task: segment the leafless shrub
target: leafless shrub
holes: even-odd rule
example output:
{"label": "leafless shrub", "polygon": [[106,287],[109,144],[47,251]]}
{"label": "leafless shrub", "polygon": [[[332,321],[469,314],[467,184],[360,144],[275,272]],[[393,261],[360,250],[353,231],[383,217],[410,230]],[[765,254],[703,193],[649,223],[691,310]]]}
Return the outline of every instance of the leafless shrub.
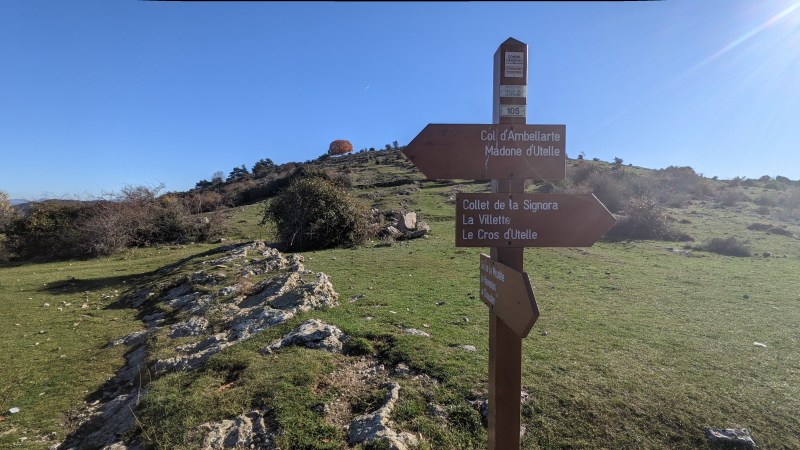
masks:
{"label": "leafless shrub", "polygon": [[737,188],[729,188],[717,194],[716,200],[724,206],[728,207],[732,207],[741,202],[749,201],[751,199]]}
{"label": "leafless shrub", "polygon": [[756,210],[756,213],[764,216],[769,215],[771,211],[770,207],[764,205],[760,205]]}
{"label": "leafless shrub", "polygon": [[87,202],[44,202],[32,204],[27,215],[15,219],[7,230],[7,247],[20,257],[46,259],[80,258],[111,254],[127,247],[145,246],[160,243],[171,243],[213,239],[222,232],[222,220],[213,216],[193,216],[179,197],[171,195],[158,196],[159,188],[139,187],[126,187],[112,200],[106,199]]}
{"label": "leafless shrub", "polygon": [[663,209],[653,199],[646,197],[638,197],[627,201],[622,211],[623,215],[607,235],[611,239],[617,240],[626,239],[649,239],[671,241],[694,241],[691,236],[676,229]]}
{"label": "leafless shrub", "polygon": [[779,203],[786,209],[791,211],[795,211],[800,210],[800,189],[791,189],[781,194],[779,199]]}
{"label": "leafless shrub", "polygon": [[188,210],[191,214],[199,214],[219,210],[223,205],[223,196],[218,192],[209,190],[205,190],[200,192],[191,194],[186,198],[185,203]]}

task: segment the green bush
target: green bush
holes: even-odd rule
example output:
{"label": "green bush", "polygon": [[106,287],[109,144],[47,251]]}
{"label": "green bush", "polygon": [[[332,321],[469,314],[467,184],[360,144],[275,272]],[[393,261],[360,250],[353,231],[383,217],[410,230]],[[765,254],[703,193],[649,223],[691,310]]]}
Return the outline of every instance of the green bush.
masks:
{"label": "green bush", "polygon": [[5,236],[2,234],[0,234],[0,263],[2,263],[6,262],[11,259],[11,255],[5,241]]}
{"label": "green bush", "polygon": [[726,238],[713,238],[708,243],[698,249],[729,256],[744,257],[751,257],[751,251],[745,241],[740,240],[733,236]]}
{"label": "green bush", "polygon": [[609,238],[618,240],[623,239],[647,239],[671,241],[694,241],[691,236],[676,229],[669,220],[665,211],[653,200],[647,197],[638,197],[627,201],[622,211],[623,216],[607,234]]}
{"label": "green bush", "polygon": [[28,213],[24,216],[17,217],[7,228],[7,245],[10,251],[16,255],[23,258],[57,259],[89,256],[82,241],[81,235],[77,225],[84,220],[91,206],[79,203],[42,202],[30,204]]}
{"label": "green bush", "polygon": [[373,354],[375,350],[373,346],[369,340],[364,338],[358,337],[351,337],[346,343],[344,347],[344,353],[352,356],[356,356]]}
{"label": "green bush", "polygon": [[348,195],[343,188],[323,176],[309,176],[295,179],[287,188],[272,201],[266,209],[262,223],[270,220],[275,223],[279,241],[287,250],[298,251],[312,250],[336,247],[348,247],[361,244],[369,237],[369,208],[360,201]]}
{"label": "green bush", "polygon": [[457,404],[448,408],[447,417],[449,424],[455,428],[473,435],[477,435],[482,431],[482,426],[480,414],[472,408],[464,404]]}

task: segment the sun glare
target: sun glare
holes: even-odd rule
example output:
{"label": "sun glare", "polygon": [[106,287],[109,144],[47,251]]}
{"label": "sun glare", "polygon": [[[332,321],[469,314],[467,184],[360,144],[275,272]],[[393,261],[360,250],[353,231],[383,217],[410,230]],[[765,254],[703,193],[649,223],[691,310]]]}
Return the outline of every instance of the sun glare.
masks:
{"label": "sun glare", "polygon": [[685,72],[683,76],[687,76],[692,73],[725,55],[761,34],[765,31],[780,24],[781,27],[778,38],[786,41],[784,45],[776,46],[772,48],[764,49],[770,52],[787,52],[797,64],[800,50],[800,15],[797,10],[800,9],[800,1],[796,1],[772,16],[733,40],[729,43]]}

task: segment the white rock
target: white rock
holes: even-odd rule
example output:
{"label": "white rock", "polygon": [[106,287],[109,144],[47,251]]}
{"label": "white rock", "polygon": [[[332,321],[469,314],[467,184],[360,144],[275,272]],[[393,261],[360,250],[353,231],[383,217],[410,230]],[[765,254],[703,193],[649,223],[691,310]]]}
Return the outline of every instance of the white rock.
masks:
{"label": "white rock", "polygon": [[294,345],[310,348],[326,350],[332,352],[341,352],[343,348],[343,344],[347,341],[347,337],[338,327],[327,324],[317,319],[311,319],[301,324],[285,336],[279,341],[274,342],[261,351],[264,353],[270,353],[287,346]]}
{"label": "white rock", "polygon": [[416,230],[417,226],[417,218],[415,212],[408,212],[402,216],[402,218],[399,223],[400,230],[404,232],[412,231]]}
{"label": "white rock", "polygon": [[20,412],[20,408],[16,407],[13,407],[8,410],[8,412],[11,414],[15,414]]}
{"label": "white rock", "polygon": [[428,333],[424,331],[413,328],[406,328],[402,330],[404,333],[416,336],[425,337],[430,337],[432,336]]}

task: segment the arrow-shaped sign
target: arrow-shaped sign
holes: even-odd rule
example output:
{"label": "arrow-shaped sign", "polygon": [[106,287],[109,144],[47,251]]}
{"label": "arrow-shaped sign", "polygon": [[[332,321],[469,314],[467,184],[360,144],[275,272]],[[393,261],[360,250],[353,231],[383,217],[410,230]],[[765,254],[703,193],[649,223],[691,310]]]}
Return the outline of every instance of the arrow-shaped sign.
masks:
{"label": "arrow-shaped sign", "polygon": [[521,338],[526,337],[539,316],[539,311],[527,273],[517,271],[499,262],[493,260],[487,255],[481,253],[480,282],[480,297],[482,301],[495,311],[496,315],[505,323]]}
{"label": "arrow-shaped sign", "polygon": [[428,179],[515,179],[560,180],[565,178],[566,156],[565,147],[566,125],[523,125],[501,124],[486,125],[466,124],[428,124],[402,151],[420,170]]}
{"label": "arrow-shaped sign", "polygon": [[615,218],[593,194],[504,194],[465,193],[456,195],[456,247],[587,247],[592,245],[615,224]]}

